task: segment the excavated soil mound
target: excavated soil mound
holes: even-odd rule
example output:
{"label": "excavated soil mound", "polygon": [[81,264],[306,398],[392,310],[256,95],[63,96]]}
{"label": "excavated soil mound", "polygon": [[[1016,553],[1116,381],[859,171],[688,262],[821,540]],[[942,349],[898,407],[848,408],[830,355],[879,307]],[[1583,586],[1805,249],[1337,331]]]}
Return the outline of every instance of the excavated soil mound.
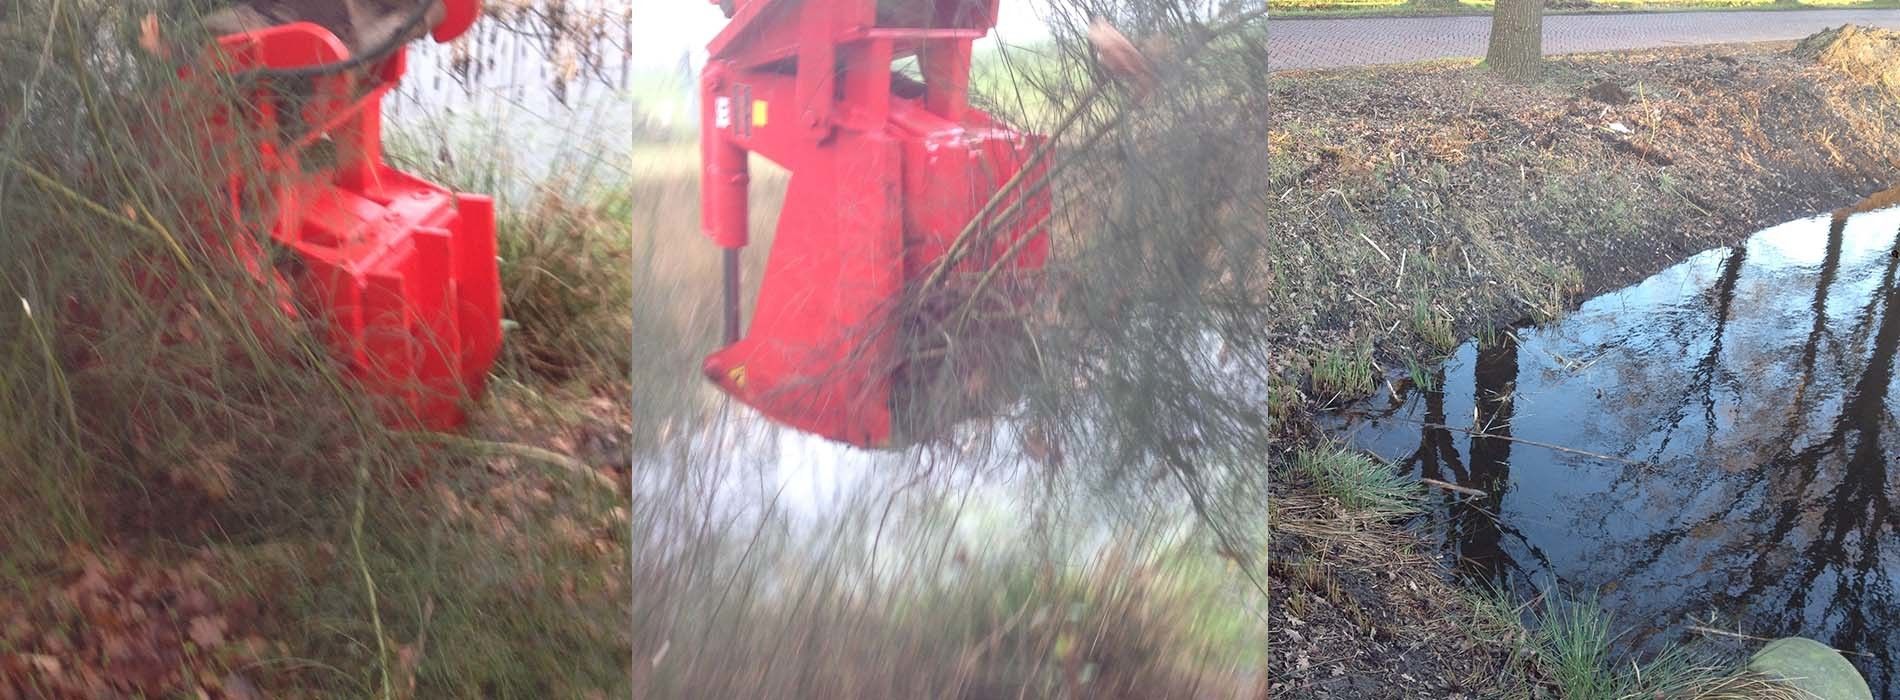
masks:
{"label": "excavated soil mound", "polygon": [[1803,39],[1792,51],[1796,56],[1830,66],[1860,81],[1878,84],[1900,98],[1900,32],[1856,25],[1845,25],[1839,28],[1823,31]]}

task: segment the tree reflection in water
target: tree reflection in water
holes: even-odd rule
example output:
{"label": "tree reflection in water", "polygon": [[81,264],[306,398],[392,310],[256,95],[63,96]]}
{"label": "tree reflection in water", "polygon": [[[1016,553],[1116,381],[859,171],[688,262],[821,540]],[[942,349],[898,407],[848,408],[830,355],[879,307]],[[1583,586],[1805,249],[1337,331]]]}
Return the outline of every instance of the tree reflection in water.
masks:
{"label": "tree reflection in water", "polygon": [[[1629,626],[1632,649],[1680,638],[1682,624],[1712,615],[1752,635],[1808,635],[1850,651],[1876,688],[1900,694],[1892,664],[1900,639],[1894,587],[1900,576],[1900,513],[1894,512],[1889,475],[1894,355],[1900,348],[1900,209],[1797,222],[1765,231],[1742,246],[1697,256],[1639,285],[1598,298],[1556,323],[1465,345],[1435,373],[1432,389],[1379,397],[1340,426],[1354,441],[1420,475],[1483,490],[1484,498],[1444,493],[1430,518],[1445,556],[1459,575],[1515,588],[1521,593],[1554,582],[1569,592],[1599,591],[1603,604]],[[1513,439],[1561,445],[1627,462],[1551,450]]]}

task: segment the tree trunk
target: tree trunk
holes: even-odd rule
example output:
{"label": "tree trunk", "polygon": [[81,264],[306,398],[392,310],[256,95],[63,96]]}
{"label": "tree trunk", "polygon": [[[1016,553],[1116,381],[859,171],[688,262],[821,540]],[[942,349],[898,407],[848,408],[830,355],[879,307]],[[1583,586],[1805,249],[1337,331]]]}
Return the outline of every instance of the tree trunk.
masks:
{"label": "tree trunk", "polygon": [[1481,433],[1469,435],[1467,480],[1462,484],[1485,491],[1482,507],[1459,519],[1460,555],[1470,568],[1467,573],[1488,584],[1500,584],[1511,567],[1509,557],[1502,546],[1503,536],[1500,524],[1495,518],[1483,517],[1483,512],[1502,513],[1502,501],[1510,484],[1515,386],[1519,370],[1517,338],[1509,333],[1501,333],[1487,342],[1479,341],[1473,371],[1474,423]]}
{"label": "tree trunk", "polygon": [[1504,77],[1514,80],[1527,80],[1535,77],[1541,69],[1542,48],[1541,33],[1543,0],[1496,0],[1485,64]]}

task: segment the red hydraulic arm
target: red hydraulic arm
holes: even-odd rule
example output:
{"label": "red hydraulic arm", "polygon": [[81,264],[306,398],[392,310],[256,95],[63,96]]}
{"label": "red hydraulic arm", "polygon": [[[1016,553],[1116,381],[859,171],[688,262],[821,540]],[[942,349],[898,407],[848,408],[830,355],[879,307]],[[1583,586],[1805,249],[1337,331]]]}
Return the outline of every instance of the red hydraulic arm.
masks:
{"label": "red hydraulic arm", "polygon": [[[226,113],[231,127],[260,136],[253,152],[230,152],[221,157],[256,160],[256,168],[231,164],[233,193],[250,192],[261,196],[233,196],[233,220],[245,221],[240,202],[262,200],[275,205],[269,235],[296,256],[298,271],[284,279],[304,309],[319,317],[333,355],[377,403],[386,420],[399,426],[447,429],[463,421],[462,404],[479,394],[501,343],[500,305],[493,202],[489,197],[453,192],[383,162],[381,101],[403,75],[407,57],[401,48],[362,67],[350,65],[350,52],[332,32],[316,24],[300,22],[220,37],[212,64],[239,76],[248,105]],[[480,0],[443,0],[441,19],[432,27],[434,39],[447,42],[467,30],[479,14]],[[306,85],[298,101],[283,98],[286,85]],[[273,72],[297,77],[273,87]]]}
{"label": "red hydraulic arm", "polygon": [[[740,0],[729,24],[709,45],[710,58],[701,78],[703,232],[725,252],[725,345],[705,358],[704,371],[721,389],[779,422],[853,445],[881,447],[893,445],[910,411],[927,410],[935,399],[908,391],[905,333],[916,333],[914,319],[900,314],[900,300],[928,277],[952,244],[995,193],[1029,164],[1043,137],[1019,132],[966,103],[972,43],[995,25],[998,0]],[[753,318],[741,334],[738,251],[748,243],[748,156],[754,152],[791,172]],[[1018,208],[1023,215],[956,260],[955,270],[982,272],[999,262],[1014,273],[1040,269],[1049,249],[1042,225],[1048,209],[1047,190],[1036,189]],[[915,57],[920,81],[892,69],[894,61]]]}

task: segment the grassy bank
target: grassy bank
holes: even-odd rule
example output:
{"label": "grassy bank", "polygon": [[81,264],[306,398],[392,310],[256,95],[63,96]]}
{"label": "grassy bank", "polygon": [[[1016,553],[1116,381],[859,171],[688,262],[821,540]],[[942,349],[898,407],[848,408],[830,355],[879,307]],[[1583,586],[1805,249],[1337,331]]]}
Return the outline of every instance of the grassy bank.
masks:
{"label": "grassy bank", "polygon": [[[1766,225],[1850,205],[1890,184],[1900,155],[1900,109],[1889,92],[1775,44],[1564,57],[1553,61],[1543,82],[1513,85],[1462,64],[1296,74],[1273,79],[1270,243],[1273,253],[1274,336],[1283,348],[1270,395],[1288,446],[1273,479],[1274,646],[1269,672],[1283,692],[1395,698],[1411,687],[1467,692],[1500,684],[1468,680],[1491,672],[1515,696],[1614,697],[1637,691],[1669,697],[1758,697],[1761,691],[1714,692],[1708,684],[1752,684],[1712,662],[1666,658],[1649,662],[1696,668],[1694,692],[1643,687],[1599,650],[1618,632],[1584,607],[1544,600],[1509,605],[1508,615],[1450,584],[1390,527],[1416,489],[1323,444],[1309,417],[1369,394],[1378,383],[1406,381],[1404,368],[1434,362],[1464,339],[1526,320],[1550,320],[1587,295],[1633,283],[1691,253],[1733,242]],[[1342,675],[1370,685],[1348,688]]]}

